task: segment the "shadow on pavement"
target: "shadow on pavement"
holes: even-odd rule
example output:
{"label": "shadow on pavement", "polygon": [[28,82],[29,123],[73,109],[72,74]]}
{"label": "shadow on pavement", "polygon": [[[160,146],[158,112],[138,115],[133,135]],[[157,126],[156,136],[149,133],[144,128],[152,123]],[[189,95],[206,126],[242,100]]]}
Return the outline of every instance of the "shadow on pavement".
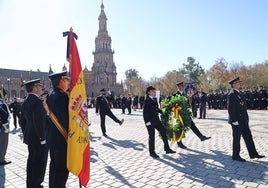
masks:
{"label": "shadow on pavement", "polygon": [[3,187],[4,188],[5,186],[6,175],[4,166],[0,166],[0,187],[2,188]]}
{"label": "shadow on pavement", "polygon": [[236,187],[236,182],[253,182],[259,183],[261,182],[265,184],[265,179],[268,162],[258,161],[251,161],[243,162],[233,161],[230,156],[223,153],[224,152],[212,150],[213,154],[206,153],[189,149],[186,149],[192,153],[186,154],[180,154],[178,159],[170,155],[165,155],[158,160],[172,167],[178,171],[184,174],[185,177],[195,182],[205,185],[213,187],[220,185],[224,187]]}
{"label": "shadow on pavement", "polygon": [[145,145],[134,140],[117,140],[109,136],[105,137],[110,140],[112,140],[108,143],[103,143],[103,145],[110,147],[114,149],[117,149],[113,146],[117,146],[125,148],[131,148],[135,150],[142,151],[145,147]]}

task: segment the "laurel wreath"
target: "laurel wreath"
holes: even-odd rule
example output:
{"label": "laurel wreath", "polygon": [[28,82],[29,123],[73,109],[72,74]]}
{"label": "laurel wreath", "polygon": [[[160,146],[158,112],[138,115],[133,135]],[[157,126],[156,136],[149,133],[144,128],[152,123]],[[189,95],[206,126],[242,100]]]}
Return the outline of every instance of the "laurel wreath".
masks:
{"label": "laurel wreath", "polygon": [[[177,95],[170,97],[161,101],[162,108],[161,121],[166,130],[168,140],[175,142],[176,141],[180,141],[178,140],[186,135],[184,134],[190,127],[192,119],[191,118],[192,114],[189,107],[190,107],[189,103],[187,102],[187,98],[183,96]],[[175,114],[176,107],[178,111],[179,109],[179,114]]]}

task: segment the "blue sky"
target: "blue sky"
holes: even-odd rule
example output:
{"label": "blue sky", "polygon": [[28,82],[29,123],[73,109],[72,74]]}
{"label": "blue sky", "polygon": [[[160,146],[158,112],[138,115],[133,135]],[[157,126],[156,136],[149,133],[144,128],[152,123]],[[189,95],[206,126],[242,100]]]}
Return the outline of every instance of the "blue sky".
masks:
{"label": "blue sky", "polygon": [[[117,67],[118,76],[117,81],[124,79],[124,72],[130,68],[138,70],[141,77],[148,80],[152,77],[162,77],[167,71],[178,70],[186,61],[187,57],[191,56],[195,58],[203,68],[208,69],[214,64],[216,59],[223,57],[230,63],[243,61],[245,65],[252,65],[256,63],[261,63],[268,59],[268,1],[264,0],[182,0],[103,0],[104,8],[107,18],[108,32],[112,39],[112,47],[115,51],[114,60]],[[50,63],[54,71],[61,71],[63,64],[68,64],[65,59],[67,39],[62,37],[62,32],[68,30],[72,26],[78,37],[77,44],[82,65],[91,69],[93,62],[92,52],[95,48],[95,40],[98,30],[98,17],[100,13],[101,0],[0,0],[0,19],[1,29],[0,40],[1,62],[0,67],[5,68],[25,70],[35,70],[48,71]]]}

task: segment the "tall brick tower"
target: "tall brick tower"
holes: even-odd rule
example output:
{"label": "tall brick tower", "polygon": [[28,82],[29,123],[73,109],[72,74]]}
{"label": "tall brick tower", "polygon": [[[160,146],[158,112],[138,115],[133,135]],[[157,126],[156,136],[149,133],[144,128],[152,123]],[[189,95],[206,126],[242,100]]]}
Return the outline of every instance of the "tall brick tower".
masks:
{"label": "tall brick tower", "polygon": [[99,27],[98,34],[95,39],[95,51],[93,51],[94,58],[94,62],[92,67],[91,78],[90,77],[91,82],[91,86],[90,90],[92,90],[92,92],[91,96],[96,96],[96,92],[97,94],[101,88],[105,88],[110,91],[116,95],[122,94],[123,90],[123,86],[122,84],[118,84],[116,79],[117,75],[116,68],[115,64],[113,60],[114,50],[112,50],[111,46],[111,42],[112,42],[111,38],[108,34],[107,27],[107,19],[106,15],[104,11],[104,6],[102,1],[101,8],[101,12],[98,18],[99,23]]}

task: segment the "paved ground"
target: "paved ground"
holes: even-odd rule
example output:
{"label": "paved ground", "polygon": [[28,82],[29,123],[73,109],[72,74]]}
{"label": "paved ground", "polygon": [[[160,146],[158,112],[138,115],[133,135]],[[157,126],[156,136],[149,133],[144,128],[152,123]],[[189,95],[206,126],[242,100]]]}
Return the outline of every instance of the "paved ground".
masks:
{"label": "paved ground", "polygon": [[[166,187],[171,188],[180,187],[184,188],[211,187],[256,187],[261,188],[268,187],[268,157],[257,160],[250,160],[243,141],[241,141],[241,155],[248,161],[244,163],[231,160],[231,147],[232,143],[231,128],[227,123],[227,112],[224,110],[208,110],[208,118],[204,120],[194,119],[197,125],[203,134],[213,137],[209,140],[202,142],[189,130],[182,142],[189,148],[185,150],[178,148],[175,144],[170,147],[176,151],[176,154],[166,155],[163,150],[163,145],[161,139],[156,134],[156,152],[160,155],[160,159],[154,159],[149,157],[147,143],[147,131],[144,125],[142,117],[142,111],[137,111],[130,115],[122,115],[120,110],[113,110],[118,117],[125,119],[125,123],[121,126],[113,122],[111,119],[107,118],[107,133],[109,137],[102,137],[99,125],[99,116],[94,115],[94,110],[90,108],[89,113],[90,122],[92,123],[90,128],[91,134],[91,175],[88,187],[113,188],[133,187],[140,188],[153,188],[157,187],[162,188]],[[12,130],[10,134],[9,146],[6,158],[13,162],[5,166],[0,166],[0,188],[4,187],[9,188],[20,188],[25,187],[27,148],[21,141],[21,134],[20,130]],[[249,111],[250,117],[250,125],[257,150],[262,154],[268,156],[268,110],[264,111]],[[70,175],[68,181],[67,187],[79,187],[77,177]],[[44,185],[48,188],[48,167]]]}

